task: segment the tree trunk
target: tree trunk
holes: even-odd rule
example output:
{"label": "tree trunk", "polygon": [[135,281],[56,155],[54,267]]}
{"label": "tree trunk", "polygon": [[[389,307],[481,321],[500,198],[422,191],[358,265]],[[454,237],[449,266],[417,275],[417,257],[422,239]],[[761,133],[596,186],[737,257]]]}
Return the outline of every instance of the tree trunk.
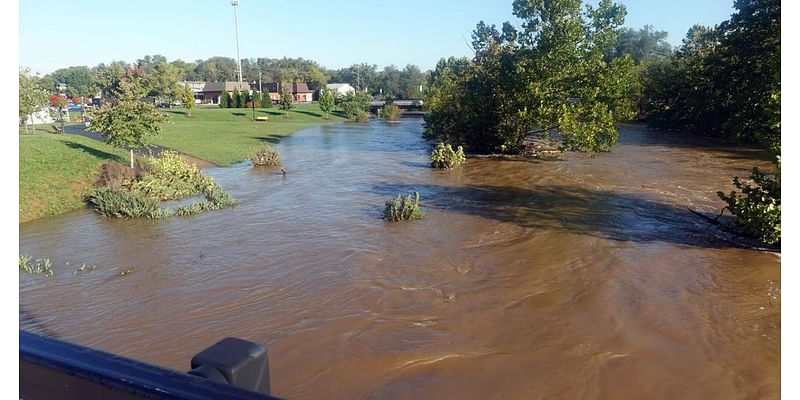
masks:
{"label": "tree trunk", "polygon": [[133,168],[134,168],[134,158],[133,149],[130,149],[130,167]]}

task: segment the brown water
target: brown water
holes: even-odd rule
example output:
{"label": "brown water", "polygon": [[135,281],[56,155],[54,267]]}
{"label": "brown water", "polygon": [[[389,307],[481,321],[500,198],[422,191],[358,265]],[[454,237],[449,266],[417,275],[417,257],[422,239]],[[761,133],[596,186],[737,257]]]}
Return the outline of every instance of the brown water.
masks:
{"label": "brown water", "polygon": [[[20,252],[50,258],[58,265],[55,278],[20,276],[20,323],[23,328],[183,371],[194,354],[226,335],[269,344],[273,395],[291,398],[348,399],[352,398],[657,399],[767,399],[780,397],[780,255],[735,248],[686,207],[711,213],[723,206],[713,193],[730,187],[730,175],[746,175],[751,165],[767,165],[758,151],[711,146],[701,141],[666,140],[671,136],[624,125],[619,143],[611,153],[593,157],[570,155],[563,161],[537,162],[473,158],[454,171],[430,170],[420,119],[389,126],[381,122],[320,126],[297,133],[278,145],[288,170],[288,176],[244,165],[207,170],[242,203],[238,208],[155,222],[104,219],[87,210],[20,225]],[[384,201],[398,192],[420,191],[427,218],[411,223],[387,224],[380,219]],[[98,266],[94,271],[72,275],[81,262]],[[124,277],[118,274],[131,265],[135,272]]]}

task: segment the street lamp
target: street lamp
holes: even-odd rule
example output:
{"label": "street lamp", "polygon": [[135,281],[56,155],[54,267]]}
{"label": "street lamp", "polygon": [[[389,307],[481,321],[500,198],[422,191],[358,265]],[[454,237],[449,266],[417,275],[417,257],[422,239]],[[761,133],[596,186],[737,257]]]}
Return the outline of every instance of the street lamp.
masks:
{"label": "street lamp", "polygon": [[235,27],[236,46],[237,52],[237,57],[238,75],[239,73],[238,80],[239,86],[241,89],[242,79],[242,73],[241,60],[239,52],[238,28],[238,17],[237,13],[236,8],[239,4],[239,0],[231,0],[230,3],[232,6],[234,11]]}

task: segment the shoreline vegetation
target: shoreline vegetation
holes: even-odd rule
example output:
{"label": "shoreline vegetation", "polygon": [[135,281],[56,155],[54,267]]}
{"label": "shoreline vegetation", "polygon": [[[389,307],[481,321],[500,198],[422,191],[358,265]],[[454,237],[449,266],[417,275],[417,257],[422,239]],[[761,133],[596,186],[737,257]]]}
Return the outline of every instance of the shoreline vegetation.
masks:
{"label": "shoreline vegetation", "polygon": [[[126,151],[78,134],[52,134],[51,123],[34,126],[28,135],[20,126],[19,145],[19,222],[22,223],[87,207],[85,198],[93,188],[101,172],[101,166],[108,161],[126,165],[128,155]],[[326,120],[318,104],[299,104],[289,112],[289,118],[273,118],[282,112],[276,109],[255,109],[256,116],[271,116],[268,122],[253,122],[251,109],[233,109],[201,108],[193,110],[190,119],[185,109],[169,109],[161,111],[170,116],[170,123],[164,126],[162,134],[152,140],[152,144],[182,153],[186,159],[197,164],[197,160],[207,161],[220,166],[229,166],[247,159],[255,150],[278,143],[281,139],[299,130],[315,125],[345,121],[343,116],[333,112]]]}

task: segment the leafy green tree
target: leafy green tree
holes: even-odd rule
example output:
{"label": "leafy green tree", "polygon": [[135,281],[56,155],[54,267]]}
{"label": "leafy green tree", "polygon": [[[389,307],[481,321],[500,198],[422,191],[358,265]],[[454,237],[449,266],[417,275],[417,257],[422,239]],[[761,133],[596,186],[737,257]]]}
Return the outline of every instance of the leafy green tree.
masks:
{"label": "leafy green tree", "polygon": [[293,108],[293,96],[290,89],[288,85],[281,84],[282,92],[281,94],[280,107],[285,113],[285,117],[288,117],[288,111]]}
{"label": "leafy green tree", "polygon": [[387,121],[395,121],[399,120],[400,116],[402,115],[402,111],[397,105],[393,104],[385,104],[383,108],[379,112],[381,118]]}
{"label": "leafy green tree", "polygon": [[720,191],[716,194],[726,203],[729,210],[736,218],[734,228],[743,234],[757,238],[768,244],[780,243],[781,237],[781,205],[780,170],[780,157],[777,158],[777,172],[772,176],[765,174],[756,167],[752,169],[750,180],[753,184],[745,183],[737,177],[733,178],[734,186],[742,192],[732,191],[727,195]]}
{"label": "leafy green tree", "polygon": [[261,107],[262,101],[262,96],[261,92],[257,91],[254,90],[253,93],[251,101],[253,102],[253,107]]}
{"label": "leafy green tree", "polygon": [[25,128],[25,132],[28,133],[28,120],[30,115],[35,112],[39,111],[47,105],[48,99],[47,91],[39,87],[35,80],[29,74],[31,70],[19,68],[19,117]]}
{"label": "leafy green tree", "polygon": [[231,108],[241,108],[244,106],[244,102],[242,96],[237,86],[233,91],[231,104]]}
{"label": "leafy green tree", "polygon": [[644,100],[648,122],[654,127],[687,131],[724,138],[732,141],[760,143],[776,152],[780,153],[780,1],[776,0],[735,1],[736,13],[713,29],[701,26],[693,26],[669,63],[649,70],[644,85]]}
{"label": "leafy green tree", "polygon": [[184,107],[188,112],[188,116],[192,117],[191,116],[191,112],[195,105],[195,101],[194,92],[189,85],[178,84],[175,89],[175,93],[176,93],[180,96],[180,100]]}
{"label": "leafy green tree", "polygon": [[567,0],[555,2],[515,0],[513,4],[514,15],[522,20],[522,29],[518,30],[507,21],[500,30],[481,21],[473,34],[474,60],[442,60],[431,75],[431,83],[426,99],[426,136],[430,139],[462,145],[474,152],[518,152],[526,136],[533,133],[544,134],[556,131],[560,136],[563,149],[590,152],[607,150],[617,142],[617,132],[613,122],[632,118],[634,107],[628,93],[633,87],[635,79],[632,59],[628,57],[606,59],[618,36],[617,28],[624,22],[625,8],[608,0],[602,0],[598,7],[587,6],[583,9],[581,0]]}
{"label": "leafy green tree", "polygon": [[219,104],[220,104],[220,108],[231,108],[232,99],[227,91],[223,89],[223,90],[220,95],[220,99]]}
{"label": "leafy green tree", "polygon": [[620,29],[618,38],[608,58],[621,57],[629,54],[637,65],[653,60],[661,60],[669,58],[672,54],[672,47],[666,40],[668,35],[666,31],[655,31],[653,25],[646,25],[638,30],[631,28],[624,28]]}
{"label": "leafy green tree", "polygon": [[97,109],[90,110],[89,114],[92,119],[92,123],[87,129],[93,132],[100,132],[112,146],[122,148],[129,147],[131,168],[134,167],[133,149],[146,145],[150,138],[158,135],[162,130],[162,125],[169,120],[167,116],[157,110],[154,106],[140,101],[135,87],[136,83],[123,79],[120,83],[120,90],[114,94],[116,101],[108,103]]}
{"label": "leafy green tree", "polygon": [[261,107],[264,108],[272,108],[273,106],[272,99],[268,91],[265,92],[261,94]]}
{"label": "leafy green tree", "polygon": [[347,117],[351,120],[359,122],[366,122],[369,118],[370,102],[372,101],[372,97],[369,93],[362,91],[356,91],[356,92],[345,95],[340,104]]}
{"label": "leafy green tree", "polygon": [[[95,75],[88,66],[72,66],[71,67],[59,69],[48,75],[55,84],[62,84],[66,85],[65,94],[70,97],[77,96],[81,96],[90,97],[96,94],[96,82]],[[56,87],[50,87],[51,91]]]}
{"label": "leafy green tree", "polygon": [[332,91],[326,87],[321,90],[319,101],[319,105],[320,109],[325,115],[325,119],[328,119],[330,113],[333,109],[335,100]]}
{"label": "leafy green tree", "polygon": [[144,70],[144,81],[143,83],[148,91],[148,95],[158,98],[162,102],[172,103],[177,98],[181,97],[181,91],[175,91],[178,82],[183,72],[175,66],[164,61],[160,61],[151,65]]}
{"label": "leafy green tree", "polygon": [[[100,64],[95,70],[97,86],[103,98],[111,100],[116,99],[119,94],[125,92],[129,95],[140,99],[146,96],[150,90],[147,86],[145,79],[145,73],[144,69],[140,67],[130,66],[123,62],[113,62],[108,65]],[[125,89],[122,88],[124,83]]]}

